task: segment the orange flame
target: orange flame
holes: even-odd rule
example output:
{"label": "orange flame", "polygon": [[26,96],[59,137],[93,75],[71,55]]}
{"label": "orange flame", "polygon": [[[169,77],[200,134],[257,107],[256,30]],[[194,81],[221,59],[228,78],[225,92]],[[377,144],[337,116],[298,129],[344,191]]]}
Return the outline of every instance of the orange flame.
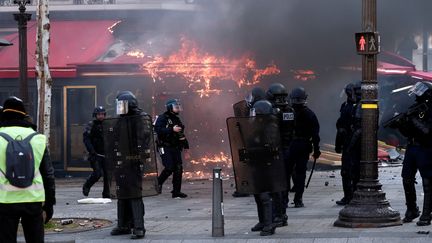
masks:
{"label": "orange flame", "polygon": [[314,71],[312,70],[292,70],[290,71],[294,74],[294,78],[298,80],[305,81],[312,80],[316,79],[316,76]]}
{"label": "orange flame", "polygon": [[[222,177],[229,178],[232,173],[232,164],[230,156],[222,152],[217,153],[219,154],[211,155],[206,155],[203,157],[195,160],[191,160],[190,163],[193,164],[194,171],[190,172],[184,172],[184,177],[188,179],[209,179],[213,177],[212,170],[213,166],[209,166],[211,165],[218,166],[222,168]],[[206,168],[201,170],[200,168]]]}
{"label": "orange flame", "polygon": [[208,53],[198,48],[196,43],[182,36],[181,41],[181,48],[176,52],[166,57],[158,55],[154,57],[152,61],[147,62],[143,64],[143,68],[147,71],[154,81],[161,80],[166,76],[170,74],[174,74],[182,77],[187,80],[188,86],[202,97],[209,97],[210,94],[220,94],[221,90],[213,88],[211,84],[213,80],[232,80],[236,81],[238,86],[258,84],[264,76],[277,75],[280,71],[275,64],[271,64],[263,69],[258,68],[256,62],[252,59],[250,54],[246,54],[239,58],[234,58],[230,59],[226,57],[220,57]]}
{"label": "orange flame", "polygon": [[145,53],[142,53],[144,52],[137,50],[133,50],[135,51],[130,51],[125,55],[134,57],[139,58],[143,58],[145,57]]}

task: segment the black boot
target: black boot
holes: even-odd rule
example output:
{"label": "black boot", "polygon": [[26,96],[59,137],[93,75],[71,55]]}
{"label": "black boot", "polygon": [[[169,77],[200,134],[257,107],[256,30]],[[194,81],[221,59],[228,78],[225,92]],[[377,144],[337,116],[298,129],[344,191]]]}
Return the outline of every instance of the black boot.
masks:
{"label": "black boot", "polygon": [[258,222],[255,226],[251,228],[251,231],[254,232],[260,231],[264,228],[264,224],[260,222]]}
{"label": "black boot", "polygon": [[432,196],[432,178],[422,178],[423,184],[424,195],[423,210],[422,215],[421,215],[419,220],[417,223],[418,226],[426,226],[431,224],[431,216]]}
{"label": "black boot", "polygon": [[145,230],[136,230],[134,229],[132,234],[130,238],[133,239],[139,239],[144,238],[145,234]]}
{"label": "black boot", "polygon": [[344,193],[344,197],[341,200],[337,201],[336,202],[337,205],[348,205],[351,200],[353,196],[353,192],[352,183],[350,178],[344,178],[343,176],[342,180],[342,184]]}
{"label": "black boot", "polygon": [[87,186],[86,183],[85,183],[82,188],[82,192],[84,196],[88,196],[90,191],[90,187]]}
{"label": "black boot", "polygon": [[419,209],[416,203],[416,199],[415,180],[413,179],[403,179],[403,184],[406,202],[407,209],[404,217],[403,220],[404,223],[412,222],[415,218],[419,217],[420,213]]}
{"label": "black boot", "polygon": [[270,193],[262,193],[260,194],[260,198],[262,201],[262,211],[263,221],[262,221],[264,226],[260,232],[260,236],[264,236],[273,235],[275,232],[275,228],[276,228],[273,223],[273,216],[272,211],[273,211],[271,198]]}
{"label": "black boot", "polygon": [[129,234],[131,233],[131,229],[126,227],[120,227],[116,226],[118,227],[113,228],[110,234],[113,235],[120,235]]}
{"label": "black boot", "polygon": [[257,212],[259,221],[255,226],[251,228],[251,231],[256,232],[256,231],[260,231],[263,229],[264,225],[264,219],[263,212],[262,201],[259,195],[260,194],[254,194],[255,201],[257,206]]}

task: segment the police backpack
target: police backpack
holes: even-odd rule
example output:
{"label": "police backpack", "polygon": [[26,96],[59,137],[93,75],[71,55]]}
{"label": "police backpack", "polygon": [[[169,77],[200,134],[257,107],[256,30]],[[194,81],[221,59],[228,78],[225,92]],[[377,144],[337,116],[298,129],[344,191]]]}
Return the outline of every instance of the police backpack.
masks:
{"label": "police backpack", "polygon": [[35,172],[35,166],[34,162],[33,151],[30,141],[33,137],[39,133],[35,132],[29,135],[24,139],[19,135],[14,140],[12,137],[5,133],[0,132],[0,136],[4,138],[7,142],[5,163],[6,165],[6,172],[0,170],[2,174],[6,177],[10,184],[16,187],[23,188],[29,187],[32,184]]}

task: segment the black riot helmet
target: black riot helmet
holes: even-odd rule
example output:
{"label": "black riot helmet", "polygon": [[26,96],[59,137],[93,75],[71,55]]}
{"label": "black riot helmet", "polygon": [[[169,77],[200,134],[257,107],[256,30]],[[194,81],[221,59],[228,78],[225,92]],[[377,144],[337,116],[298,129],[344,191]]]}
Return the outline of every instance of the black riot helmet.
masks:
{"label": "black riot helmet", "polygon": [[351,102],[355,102],[354,89],[354,83],[350,83],[345,86],[344,91],[347,97],[347,101]]}
{"label": "black riot helmet", "polygon": [[293,105],[304,105],[306,104],[307,96],[305,89],[302,87],[297,87],[293,89],[290,95],[290,100]]}
{"label": "black riot helmet", "polygon": [[134,94],[130,91],[120,91],[116,98],[116,111],[117,115],[124,115],[133,112],[137,112],[139,109],[137,100]]}
{"label": "black riot helmet", "polygon": [[427,81],[421,81],[419,82],[418,82],[412,87],[408,90],[408,94],[409,96],[416,95],[416,101],[419,102],[429,102],[432,98],[432,83]]}
{"label": "black riot helmet", "polygon": [[182,108],[179,99],[168,99],[166,103],[166,107],[167,111],[177,114],[181,111],[182,111]]}
{"label": "black riot helmet", "polygon": [[272,114],[273,112],[273,107],[271,103],[267,100],[262,100],[258,101],[254,104],[252,109],[256,116],[257,115],[263,115]]}
{"label": "black riot helmet", "polygon": [[266,99],[265,98],[266,95],[265,92],[262,88],[258,87],[254,87],[251,91],[249,95],[245,99],[248,104],[249,107],[253,107],[254,103],[260,100]]}
{"label": "black riot helmet", "polygon": [[353,84],[353,88],[354,100],[356,103],[361,101],[362,92],[361,87],[361,81],[358,81]]}
{"label": "black riot helmet", "polygon": [[269,86],[269,88],[266,94],[268,99],[273,103],[276,105],[283,105],[287,104],[286,99],[286,98],[288,95],[288,93],[284,85],[280,83],[274,83]]}
{"label": "black riot helmet", "polygon": [[94,108],[93,113],[93,117],[97,117],[95,116],[99,113],[104,113],[102,114],[106,115],[106,111],[104,107],[102,106],[98,106]]}

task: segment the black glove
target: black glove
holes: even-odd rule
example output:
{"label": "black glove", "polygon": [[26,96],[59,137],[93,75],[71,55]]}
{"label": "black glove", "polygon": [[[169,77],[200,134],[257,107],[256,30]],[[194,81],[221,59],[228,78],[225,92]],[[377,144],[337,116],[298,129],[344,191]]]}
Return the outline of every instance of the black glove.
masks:
{"label": "black glove", "polygon": [[319,150],[315,150],[317,151],[314,151],[313,156],[314,159],[318,159],[320,157],[321,153]]}
{"label": "black glove", "polygon": [[88,157],[88,161],[92,162],[95,161],[96,161],[97,157],[97,156],[96,152],[90,152]]}
{"label": "black glove", "polygon": [[45,222],[45,224],[49,222],[49,221],[52,217],[54,212],[53,207],[53,205],[49,204],[44,204],[42,208],[45,213],[46,216],[44,224]]}

